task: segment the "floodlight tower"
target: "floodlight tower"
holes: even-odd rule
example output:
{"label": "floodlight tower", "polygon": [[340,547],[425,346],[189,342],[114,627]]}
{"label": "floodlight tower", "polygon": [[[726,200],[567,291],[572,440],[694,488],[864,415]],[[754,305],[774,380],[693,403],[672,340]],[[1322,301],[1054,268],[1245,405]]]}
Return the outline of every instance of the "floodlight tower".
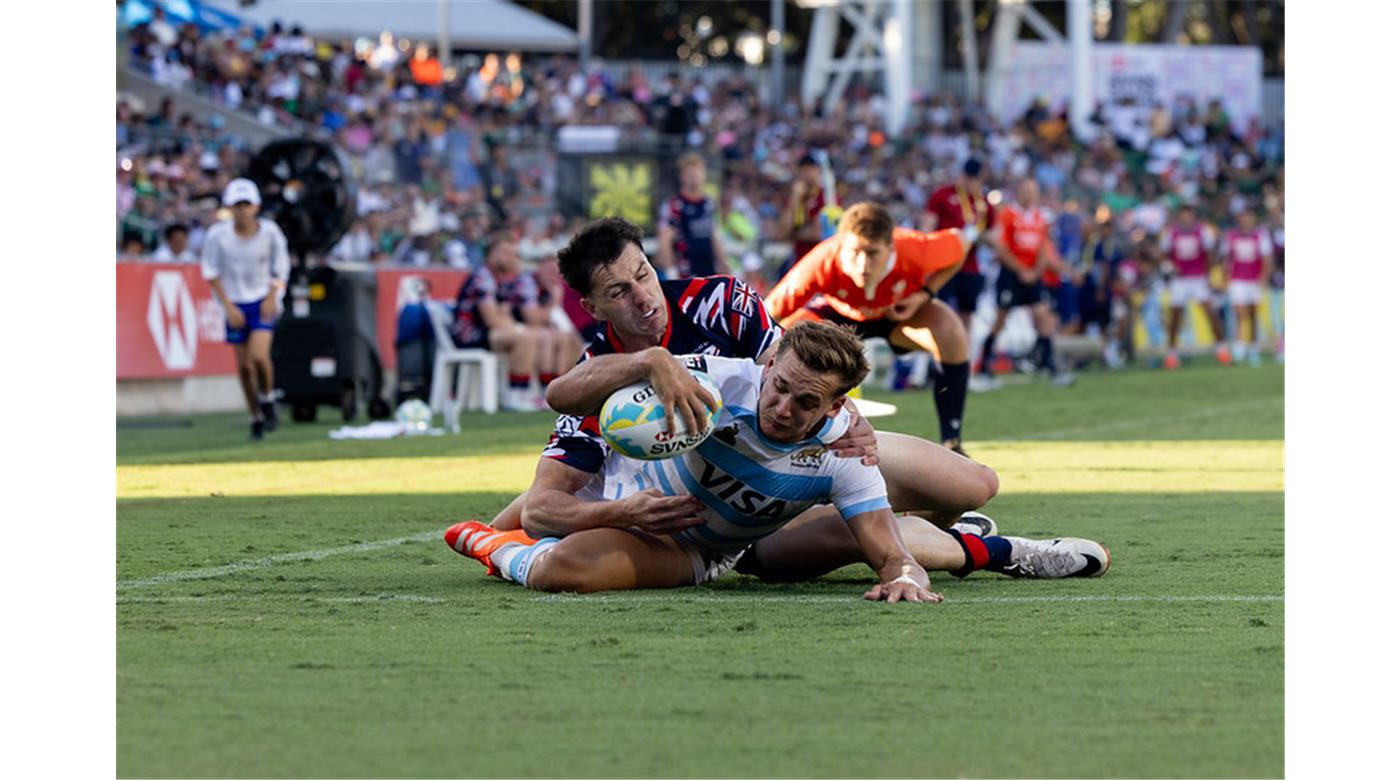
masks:
{"label": "floodlight tower", "polygon": [[[861,71],[872,77],[877,70],[884,73],[886,102],[885,129],[892,134],[899,133],[907,121],[913,90],[936,91],[941,68],[942,0],[796,0],[799,6],[814,10],[800,93],[804,106],[813,106],[820,98],[825,111],[830,112],[844,93],[853,73]],[[1026,0],[997,0],[985,94],[978,65],[977,37],[972,0],[958,0],[967,99],[993,105],[1005,82],[1005,68],[1024,22],[1046,40],[1070,46],[1072,67],[1071,125],[1080,131],[1092,111],[1091,12],[1089,0],[1066,0],[1068,38],[1055,29]],[[843,52],[837,52],[838,27],[843,19],[855,30]]]}
{"label": "floodlight tower", "polygon": [[[831,112],[843,94],[853,74],[859,70],[871,76],[878,70],[884,73],[886,102],[885,127],[892,134],[900,133],[907,119],[913,87],[913,33],[914,7],[912,3],[886,0],[797,0],[800,6],[814,10],[801,86],[801,98],[804,106],[812,106],[820,97],[825,112]],[[844,51],[837,53],[837,33],[841,19],[846,20],[855,30]]]}
{"label": "floodlight tower", "polygon": [[992,41],[984,97],[988,106],[996,106],[1006,84],[1006,74],[1023,22],[1045,41],[1067,47],[1070,53],[1071,87],[1069,111],[1070,125],[1077,135],[1084,132],[1092,109],[1093,82],[1091,51],[1093,38],[1090,3],[1086,0],[1066,0],[1066,20],[1067,34],[1062,34],[1025,0],[999,0],[993,25]]}

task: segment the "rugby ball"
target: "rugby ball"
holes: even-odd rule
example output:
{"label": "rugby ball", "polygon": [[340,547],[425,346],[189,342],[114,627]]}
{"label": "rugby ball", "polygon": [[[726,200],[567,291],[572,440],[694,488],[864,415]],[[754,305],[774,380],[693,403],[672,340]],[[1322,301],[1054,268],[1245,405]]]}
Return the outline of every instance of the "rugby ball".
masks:
{"label": "rugby ball", "polygon": [[707,418],[704,430],[692,433],[684,430],[684,423],[673,415],[678,431],[674,433],[666,430],[665,411],[652,385],[648,382],[638,382],[615,391],[604,404],[599,416],[599,427],[601,435],[611,448],[620,454],[630,458],[646,460],[657,460],[670,458],[694,449],[707,439],[714,429],[722,400],[716,383],[705,373],[691,371],[692,375],[717,402],[716,408]]}

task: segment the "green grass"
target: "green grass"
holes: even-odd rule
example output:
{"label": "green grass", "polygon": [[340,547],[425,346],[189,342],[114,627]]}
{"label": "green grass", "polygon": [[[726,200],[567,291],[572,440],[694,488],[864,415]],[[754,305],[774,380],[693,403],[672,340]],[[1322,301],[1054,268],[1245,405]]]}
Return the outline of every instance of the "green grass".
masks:
{"label": "green grass", "polygon": [[[1086,375],[1071,391],[1019,385],[969,400],[969,450],[1000,473],[1003,490],[988,509],[1009,533],[1083,535],[1103,540],[1113,551],[1113,568],[1102,580],[1046,582],[934,575],[946,603],[926,606],[868,604],[858,598],[874,576],[851,566],[813,583],[773,587],[735,574],[705,588],[587,596],[546,596],[495,580],[438,541],[440,529],[463,516],[490,516],[527,484],[550,421],[548,415],[473,416],[464,435],[374,442],[330,442],[330,423],[285,427],[253,447],[238,415],[195,416],[184,428],[121,424],[117,437],[117,768],[119,776],[811,776],[1259,777],[1283,774],[1283,369],[1192,367],[1181,371]],[[870,395],[902,407],[879,427],[931,436],[937,429],[926,392]]]}

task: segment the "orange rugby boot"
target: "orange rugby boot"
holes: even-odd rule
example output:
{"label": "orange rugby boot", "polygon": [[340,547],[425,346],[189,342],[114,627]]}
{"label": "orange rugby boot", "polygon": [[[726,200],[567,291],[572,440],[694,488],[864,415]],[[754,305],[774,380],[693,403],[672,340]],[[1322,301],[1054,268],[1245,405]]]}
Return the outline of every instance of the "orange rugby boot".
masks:
{"label": "orange rugby boot", "polygon": [[491,560],[490,555],[507,543],[514,542],[529,546],[537,542],[522,530],[501,531],[476,521],[466,521],[454,525],[447,529],[444,535],[445,542],[457,552],[474,559],[486,566],[488,575],[499,576],[499,570]]}

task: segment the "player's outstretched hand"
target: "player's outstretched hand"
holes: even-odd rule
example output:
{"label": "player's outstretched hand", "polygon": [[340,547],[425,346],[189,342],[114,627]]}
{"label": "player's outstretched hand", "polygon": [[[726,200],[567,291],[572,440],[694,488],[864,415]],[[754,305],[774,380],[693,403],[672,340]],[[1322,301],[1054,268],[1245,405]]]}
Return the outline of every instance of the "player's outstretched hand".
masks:
{"label": "player's outstretched hand", "polygon": [[887,319],[897,322],[904,322],[914,315],[922,306],[930,301],[932,297],[928,292],[922,290],[893,304],[887,315]]}
{"label": "player's outstretched hand", "polygon": [[674,434],[678,432],[675,422],[677,417],[687,433],[704,431],[709,413],[717,407],[717,402],[700,384],[680,362],[663,350],[656,359],[651,360],[650,379],[660,401],[667,410],[666,429]]}
{"label": "player's outstretched hand", "polygon": [[652,534],[666,535],[703,523],[704,519],[700,515],[704,505],[700,500],[690,496],[667,496],[655,488],[649,488],[622,499],[626,517],[630,519],[630,525]]}
{"label": "player's outstretched hand", "polygon": [[878,441],[874,428],[865,417],[861,415],[853,401],[848,398],[844,407],[852,419],[845,434],[827,447],[839,457],[860,457],[863,465],[872,466],[879,464]]}
{"label": "player's outstretched hand", "polygon": [[865,600],[882,601],[892,603],[902,601],[936,603],[942,602],[944,598],[941,594],[934,592],[909,580],[900,579],[889,583],[881,583],[864,594]]}

